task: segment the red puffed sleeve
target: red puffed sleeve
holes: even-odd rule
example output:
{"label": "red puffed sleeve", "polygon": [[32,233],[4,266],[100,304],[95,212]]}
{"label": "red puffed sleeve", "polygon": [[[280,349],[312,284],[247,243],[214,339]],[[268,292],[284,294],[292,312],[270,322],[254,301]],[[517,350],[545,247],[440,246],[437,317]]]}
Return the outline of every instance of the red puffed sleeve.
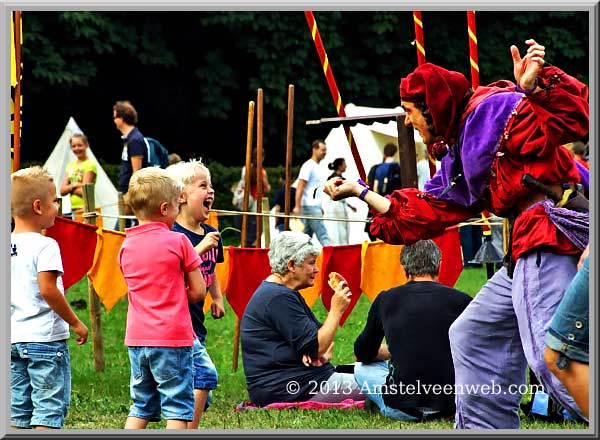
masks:
{"label": "red puffed sleeve", "polygon": [[520,155],[540,157],[553,153],[555,149],[561,145],[582,139],[589,131],[589,106],[588,97],[589,91],[587,86],[558,68],[553,66],[543,68],[538,76],[541,91],[525,97],[510,129],[510,136],[506,146],[509,152]]}
{"label": "red puffed sleeve", "polygon": [[436,198],[415,188],[397,190],[387,197],[391,203],[389,210],[385,213],[375,213],[370,228],[371,234],[389,244],[411,244],[422,239],[434,238],[442,233],[448,227],[470,218],[478,212],[472,211],[451,202]]}

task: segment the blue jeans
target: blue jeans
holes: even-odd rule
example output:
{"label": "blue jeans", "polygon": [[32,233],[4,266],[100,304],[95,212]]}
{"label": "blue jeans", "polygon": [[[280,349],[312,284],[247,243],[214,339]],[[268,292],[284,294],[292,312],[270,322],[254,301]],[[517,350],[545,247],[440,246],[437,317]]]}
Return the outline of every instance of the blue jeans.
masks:
{"label": "blue jeans", "polygon": [[34,426],[42,426],[62,429],[70,403],[71,385],[70,355],[66,341],[62,341],[46,342],[16,343],[11,344],[11,425],[20,428],[30,428]]}
{"label": "blue jeans", "polygon": [[567,367],[570,359],[589,364],[589,257],[584,259],[583,267],[578,271],[565,293],[552,320],[545,338],[545,344],[550,348],[560,353],[557,363],[559,370]]}
{"label": "blue jeans", "polygon": [[[327,246],[331,244],[323,220],[309,219],[302,219],[304,226],[304,232],[311,238],[315,233],[319,241],[322,246]],[[323,217],[323,213],[320,206],[302,206],[301,208],[300,215],[319,217]]]}
{"label": "blue jeans", "polygon": [[154,421],[160,421],[161,409],[165,419],[192,421],[194,409],[193,378],[192,347],[129,347],[129,354],[131,366],[130,392],[133,403],[130,408],[129,416]]}
{"label": "blue jeans", "polygon": [[218,379],[217,370],[206,349],[205,342],[201,342],[198,338],[195,338],[192,352],[194,377],[194,389],[213,390],[217,388]]}
{"label": "blue jeans", "polygon": [[[381,391],[382,386],[386,384],[386,379],[389,373],[388,363],[384,361],[376,361],[371,363],[366,363],[356,362],[354,371],[355,379],[361,389],[361,392],[365,395],[378,406],[382,415],[395,420],[419,422],[421,420],[398,409],[393,408],[386,405],[381,392],[377,392],[377,390]],[[432,411],[423,410],[423,413],[432,413]]]}

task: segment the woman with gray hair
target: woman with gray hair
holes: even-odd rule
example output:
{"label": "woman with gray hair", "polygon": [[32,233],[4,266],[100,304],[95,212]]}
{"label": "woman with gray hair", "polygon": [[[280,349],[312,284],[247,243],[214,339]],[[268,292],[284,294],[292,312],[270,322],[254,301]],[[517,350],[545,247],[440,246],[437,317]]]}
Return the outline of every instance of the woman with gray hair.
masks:
{"label": "woman with gray hair", "polygon": [[256,290],[245,309],[240,328],[244,369],[250,399],[255,405],[263,406],[277,402],[296,402],[308,400],[331,403],[340,402],[346,399],[363,400],[364,396],[360,392],[352,374],[338,373],[330,362],[333,351],[333,340],[342,315],[349,305],[351,294],[346,282],[341,276],[332,296],[330,310],[323,324],[319,322],[298,291],[312,286],[318,271],[316,260],[321,251],[321,247],[313,243],[308,235],[295,231],[285,231],[274,237],[268,254],[272,272]]}

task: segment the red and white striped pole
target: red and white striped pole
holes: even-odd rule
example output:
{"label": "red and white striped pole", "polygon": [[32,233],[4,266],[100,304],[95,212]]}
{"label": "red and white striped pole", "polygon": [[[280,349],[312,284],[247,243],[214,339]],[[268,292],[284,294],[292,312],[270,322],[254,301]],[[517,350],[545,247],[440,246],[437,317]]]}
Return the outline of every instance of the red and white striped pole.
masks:
{"label": "red and white striped pole", "polygon": [[423,28],[422,16],[420,11],[413,11],[413,17],[415,32],[415,42],[417,53],[417,57],[418,65],[422,65],[426,62],[425,53],[424,41]]}
{"label": "red and white striped pole", "polygon": [[[345,110],[328,58],[312,11],[305,11],[305,15],[311,34],[313,40],[320,59],[323,70],[339,117],[346,117]],[[348,126],[343,126],[351,149],[352,155],[356,164],[360,178],[366,181],[366,174],[350,129]]]}
{"label": "red and white striped pole", "polygon": [[476,32],[475,11],[469,10],[467,13],[468,32],[469,44],[470,64],[471,76],[472,88],[475,89],[479,86],[479,75],[478,56],[478,52]]}

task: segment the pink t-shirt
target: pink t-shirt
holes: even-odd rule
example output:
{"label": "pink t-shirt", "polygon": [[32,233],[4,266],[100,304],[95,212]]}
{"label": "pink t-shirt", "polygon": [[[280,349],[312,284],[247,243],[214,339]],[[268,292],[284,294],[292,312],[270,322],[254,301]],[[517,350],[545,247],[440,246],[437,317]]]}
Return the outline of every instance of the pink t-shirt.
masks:
{"label": "pink t-shirt", "polygon": [[199,267],[201,261],[186,235],[170,231],[166,223],[154,222],[133,227],[126,230],[126,237],[119,252],[118,261],[127,285],[129,303],[125,341],[125,345],[130,346],[179,347],[192,346],[194,337],[183,274]]}

